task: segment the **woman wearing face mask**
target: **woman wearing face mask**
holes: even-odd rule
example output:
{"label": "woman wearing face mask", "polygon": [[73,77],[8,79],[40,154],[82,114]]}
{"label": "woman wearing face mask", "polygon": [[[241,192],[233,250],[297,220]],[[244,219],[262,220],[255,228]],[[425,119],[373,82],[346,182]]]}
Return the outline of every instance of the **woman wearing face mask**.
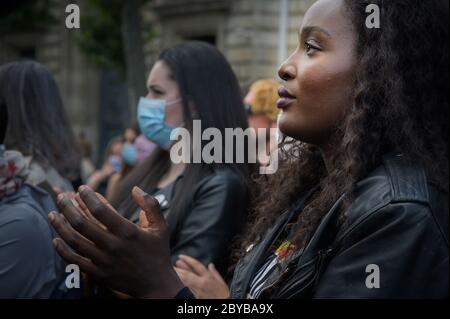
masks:
{"label": "woman wearing face mask", "polygon": [[111,196],[116,190],[118,184],[133,168],[137,163],[137,152],[135,142],[139,133],[139,128],[136,126],[130,126],[125,129],[123,133],[122,140],[122,145],[120,153],[120,169],[116,171],[109,177],[107,181],[108,183],[106,189],[106,198],[110,198]]}
{"label": "woman wearing face mask", "polygon": [[106,198],[110,199],[116,191],[119,183],[133,168],[141,164],[151,153],[155,149],[156,145],[141,134],[139,128],[135,127],[130,127],[125,130],[123,137],[123,143],[121,151],[121,167],[120,171],[115,173],[109,178],[106,193]]}
{"label": "woman wearing face mask", "polygon": [[138,186],[155,196],[160,202],[171,231],[171,253],[174,263],[180,253],[192,255],[205,264],[214,262],[223,273],[227,267],[230,242],[245,219],[247,196],[246,184],[250,168],[245,164],[199,164],[173,163],[169,154],[174,141],[170,141],[170,135],[174,128],[183,127],[192,132],[192,120],[200,120],[202,129],[212,127],[217,128],[224,134],[226,128],[247,128],[247,121],[237,80],[228,63],[220,52],[208,44],[197,42],[192,42],[179,45],[163,52],[151,71],[147,81],[148,95],[140,99],[138,107],[138,119],[142,133],[158,147],[149,158],[131,172],[120,182],[115,193],[111,198],[111,203],[124,216],[136,224],[139,219],[139,208],[130,195],[133,186]]}
{"label": "woman wearing face mask", "polygon": [[[235,298],[446,298],[449,293],[448,188],[449,122],[448,79],[449,2],[442,0],[427,1],[417,0],[318,0],[305,14],[300,30],[298,47],[278,71],[284,82],[278,103],[280,110],[279,127],[284,134],[295,139],[290,148],[280,147],[290,152],[275,174],[266,181],[260,180],[261,191],[251,220],[230,287],[229,296]],[[70,205],[63,212],[68,219],[77,220],[75,231],[66,226],[58,215],[51,214],[50,219],[64,240],[56,240],[56,248],[68,261],[79,263],[88,272],[102,279],[115,289],[143,298],[193,298],[172,268],[167,254],[168,232],[154,199],[136,188],[132,195],[141,208],[141,227],[137,227],[121,217],[86,188],[80,188],[80,194],[92,214],[108,225],[109,231],[93,229],[91,220],[79,218],[80,213]],[[370,4],[376,4],[380,10],[381,28],[368,28],[366,8]],[[77,242],[77,256],[68,247],[72,238],[81,234],[95,242],[95,248],[89,241]],[[114,240],[113,248],[104,244]],[[144,255],[150,249],[154,256]]]}

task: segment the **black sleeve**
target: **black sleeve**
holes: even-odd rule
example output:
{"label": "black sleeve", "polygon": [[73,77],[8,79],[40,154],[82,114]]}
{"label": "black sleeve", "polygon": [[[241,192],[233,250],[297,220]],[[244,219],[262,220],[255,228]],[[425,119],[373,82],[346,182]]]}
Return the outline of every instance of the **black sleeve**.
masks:
{"label": "black sleeve", "polygon": [[197,190],[191,210],[187,214],[181,225],[178,227],[179,232],[175,234],[176,238],[171,251],[173,263],[178,259],[179,254],[184,254],[197,259],[205,265],[213,262],[220,272],[224,273],[226,261],[229,253],[229,248],[232,239],[241,225],[245,220],[246,204],[247,196],[246,187],[242,180],[234,174],[217,174]]}
{"label": "black sleeve", "polygon": [[192,292],[186,287],[183,288],[183,289],[178,292],[178,294],[173,298],[176,299],[184,299],[182,300],[196,299]]}
{"label": "black sleeve", "polygon": [[417,203],[407,202],[387,205],[359,221],[356,225],[350,226],[348,235],[344,239],[342,248],[330,261],[320,280],[314,298],[435,298],[448,297],[448,253],[448,246],[428,206]]}

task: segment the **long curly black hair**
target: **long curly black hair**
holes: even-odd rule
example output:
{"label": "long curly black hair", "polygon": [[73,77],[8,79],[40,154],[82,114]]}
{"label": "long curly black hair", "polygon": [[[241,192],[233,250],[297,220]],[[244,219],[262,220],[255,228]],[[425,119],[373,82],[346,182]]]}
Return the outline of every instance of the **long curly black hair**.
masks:
{"label": "long curly black hair", "polygon": [[[449,185],[448,152],[449,105],[448,100],[448,0],[397,0],[393,1],[379,0],[345,0],[346,11],[353,24],[358,37],[357,45],[358,65],[356,82],[354,88],[354,102],[341,126],[333,133],[333,144],[337,146],[332,157],[332,171],[327,171],[318,147],[295,141],[284,141],[280,146],[284,158],[288,159],[281,163],[278,172],[269,178],[261,176],[256,184],[262,186],[255,198],[255,203],[246,237],[241,242],[238,258],[244,253],[245,247],[254,242],[274,223],[278,216],[303,194],[318,183],[321,188],[304,209],[295,224],[297,244],[304,245],[315,229],[323,216],[343,193],[347,194],[347,202],[350,203],[355,184],[381,163],[383,154],[394,152],[424,164],[430,182],[447,194]],[[380,7],[381,29],[366,29],[366,7],[370,4],[376,4]]]}

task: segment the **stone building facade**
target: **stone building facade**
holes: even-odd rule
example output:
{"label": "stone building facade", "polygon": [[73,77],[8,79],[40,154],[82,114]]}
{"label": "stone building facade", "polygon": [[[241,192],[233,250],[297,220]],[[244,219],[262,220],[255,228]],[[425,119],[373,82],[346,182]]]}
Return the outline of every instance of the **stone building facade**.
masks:
{"label": "stone building facade", "polygon": [[[166,47],[177,43],[181,41],[193,39],[207,41],[216,45],[225,55],[233,67],[244,90],[255,79],[276,77],[278,65],[280,4],[282,0],[154,0],[145,12],[145,18],[151,21],[156,31],[157,37],[146,46],[148,59],[147,65],[151,64],[160,48]],[[286,52],[294,50],[297,44],[297,33],[304,13],[314,0],[288,0],[288,16],[286,28],[288,38]]]}
{"label": "stone building facade", "polygon": [[[186,40],[200,40],[214,44],[225,54],[237,75],[243,91],[255,80],[262,78],[276,78],[277,70],[280,58],[280,8],[283,1],[287,4],[287,18],[284,26],[287,37],[285,52],[291,52],[297,46],[297,34],[304,12],[315,0],[151,0],[142,9],[143,25],[151,25],[155,37],[144,45],[147,72],[162,49]],[[52,10],[60,22],[43,34],[13,34],[0,37],[0,65],[24,56],[30,56],[47,66],[54,75],[59,85],[71,121],[76,132],[83,132],[93,141],[94,149],[103,148],[110,137],[118,132],[125,123],[120,123],[126,116],[119,117],[121,105],[116,106],[112,109],[112,103],[127,104],[126,99],[108,99],[109,95],[122,88],[120,83],[115,83],[92,65],[86,62],[77,47],[75,40],[77,29],[66,29],[64,22],[66,17],[65,8],[68,3],[78,3],[82,15],[90,0],[57,0]],[[129,107],[123,104],[123,109]]]}

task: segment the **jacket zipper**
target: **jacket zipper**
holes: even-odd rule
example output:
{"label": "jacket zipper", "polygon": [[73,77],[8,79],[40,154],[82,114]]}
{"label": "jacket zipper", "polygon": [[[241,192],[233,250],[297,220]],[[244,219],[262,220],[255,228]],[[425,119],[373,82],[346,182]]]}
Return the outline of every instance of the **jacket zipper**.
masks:
{"label": "jacket zipper", "polygon": [[[317,284],[318,280],[320,277],[324,263],[329,255],[333,252],[333,248],[327,248],[329,249],[324,249],[320,250],[317,254],[317,257],[312,259],[311,261],[316,263],[312,277],[308,282],[303,288],[303,290],[308,287],[310,286],[315,287]],[[284,294],[287,294],[292,288],[296,286],[297,282],[298,281],[294,281],[294,282],[286,286],[281,288],[279,294],[278,292],[278,296],[280,296]],[[309,262],[302,266],[306,267],[311,262]],[[293,294],[291,293],[288,298],[292,298]]]}

